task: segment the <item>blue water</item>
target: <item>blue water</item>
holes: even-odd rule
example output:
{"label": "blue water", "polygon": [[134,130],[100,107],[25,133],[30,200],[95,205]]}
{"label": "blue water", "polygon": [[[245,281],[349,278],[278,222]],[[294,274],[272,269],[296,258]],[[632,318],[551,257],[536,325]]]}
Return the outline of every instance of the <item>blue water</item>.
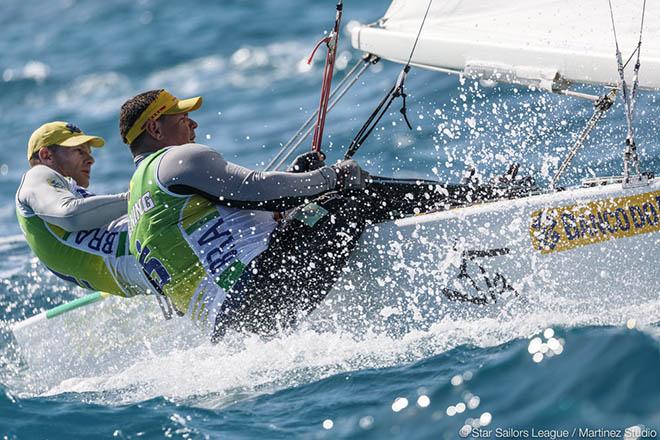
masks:
{"label": "blue water", "polygon": [[[302,63],[334,18],[334,2],[284,0],[279,2],[199,1],[194,4],[153,0],[100,2],[67,0],[35,1],[5,0],[0,22],[0,260],[0,434],[5,438],[440,438],[455,439],[464,425],[483,427],[470,435],[520,437],[510,430],[551,429],[558,438],[565,430],[584,429],[646,427],[649,435],[660,427],[660,300],[637,304],[633,297],[626,308],[609,309],[602,300],[571,307],[563,304],[510,317],[445,320],[428,329],[397,336],[304,330],[269,341],[252,338],[211,346],[202,342],[167,350],[142,348],[136,317],[123,308],[107,325],[104,342],[92,338],[68,353],[58,337],[44,338],[48,362],[39,367],[28,367],[4,323],[24,318],[84,293],[47,274],[22,239],[14,214],[13,196],[27,165],[24,154],[29,134],[48,120],[67,120],[105,138],[108,146],[95,153],[91,190],[99,193],[125,190],[132,171],[131,157],[118,135],[117,109],[125,99],[144,90],[164,87],[181,97],[203,94],[204,107],[193,115],[199,124],[197,139],[221,151],[227,158],[250,167],[262,167],[314,109],[318,100],[322,55],[309,70]],[[488,88],[450,76],[412,70],[407,83],[412,131],[400,120],[398,101],[356,157],[371,173],[456,180],[472,165],[483,179],[504,172],[513,160],[545,186],[570,142],[592,113],[587,103],[511,86]],[[339,158],[358,128],[397,76],[400,67],[382,64],[373,68],[328,117],[324,147],[331,161]],[[568,185],[587,175],[619,174],[625,125],[620,101],[585,146],[563,181]],[[642,93],[638,106],[638,142],[644,168],[660,173],[659,102],[655,94]],[[366,0],[346,4],[344,21],[372,22],[384,14],[385,2]],[[104,351],[104,363],[86,363],[80,371],[67,370],[57,359],[82,357],[83,350]],[[359,58],[342,33],[338,77]],[[535,362],[530,344],[539,336],[554,355]],[[136,329],[135,342],[113,340],[113,328]],[[602,432],[590,438],[607,438]]]}

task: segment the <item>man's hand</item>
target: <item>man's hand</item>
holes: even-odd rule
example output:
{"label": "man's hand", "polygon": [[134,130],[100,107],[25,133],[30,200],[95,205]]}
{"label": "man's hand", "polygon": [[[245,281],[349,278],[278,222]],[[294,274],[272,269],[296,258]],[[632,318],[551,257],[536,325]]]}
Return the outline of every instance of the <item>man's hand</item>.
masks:
{"label": "man's hand", "polygon": [[369,175],[366,171],[362,170],[355,160],[344,160],[332,166],[337,175],[337,185],[335,189],[339,191],[365,189]]}
{"label": "man's hand", "polygon": [[[313,152],[307,152],[296,157],[286,171],[294,173],[301,173],[315,170],[325,166],[325,154],[321,152],[320,153]],[[319,153],[322,156],[319,158]]]}

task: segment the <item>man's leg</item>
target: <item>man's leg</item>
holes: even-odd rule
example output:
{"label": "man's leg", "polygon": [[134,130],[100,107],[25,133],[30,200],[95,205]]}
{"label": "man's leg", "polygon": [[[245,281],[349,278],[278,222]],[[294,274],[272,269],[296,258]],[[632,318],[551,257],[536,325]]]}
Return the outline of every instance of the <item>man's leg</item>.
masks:
{"label": "man's leg", "polygon": [[364,190],[354,191],[353,195],[360,197],[360,193],[366,193],[367,197],[371,202],[369,211],[366,215],[368,220],[374,223],[379,223],[420,214],[445,210],[463,204],[465,199],[465,189],[464,185],[446,184],[441,184],[437,182],[408,179],[394,179],[374,177]]}
{"label": "man's leg", "polygon": [[295,209],[276,229],[267,250],[251,263],[245,271],[250,273],[231,290],[226,303],[216,321],[216,340],[220,338],[228,328],[262,334],[269,334],[294,325],[298,316],[312,311],[323,300],[339,277],[352,251],[355,247],[364,229],[369,205],[373,200],[364,194],[355,196],[332,193],[320,197],[310,204]]}
{"label": "man's leg", "polygon": [[374,199],[379,201],[375,204],[378,209],[373,211],[369,220],[377,223],[418,214],[441,211],[456,207],[505,198],[517,198],[528,194],[537,189],[534,182],[528,178],[514,179],[515,174],[509,179],[505,178],[486,184],[482,184],[476,181],[469,180],[464,183],[443,183],[426,180],[408,179],[396,179],[373,176],[365,191]]}

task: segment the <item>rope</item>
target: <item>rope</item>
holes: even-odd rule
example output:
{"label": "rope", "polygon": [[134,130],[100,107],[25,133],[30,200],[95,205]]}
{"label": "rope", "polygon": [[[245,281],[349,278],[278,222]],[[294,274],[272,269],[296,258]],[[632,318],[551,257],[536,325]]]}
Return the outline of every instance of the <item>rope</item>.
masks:
{"label": "rope", "polygon": [[[318,114],[318,108],[307,120],[288,142],[284,145],[268,164],[264,171],[270,171],[280,169],[283,164],[288,160],[302,143],[307,139],[314,127],[312,123],[316,118]],[[355,64],[333,91],[330,96],[331,101],[328,108],[329,113],[334,107],[345,95],[366,71],[370,65],[377,63],[380,59],[372,54],[364,57]]]}
{"label": "rope", "polygon": [[403,92],[403,84],[405,77],[411,67],[407,66],[401,72],[395,84],[384,98],[380,102],[364,124],[360,129],[349,146],[348,150],[344,156],[344,161],[353,157],[353,156],[370,135],[389,108],[392,103],[397,97],[402,96],[404,100],[403,105],[400,111],[409,128],[412,129],[411,125],[407,117],[405,100],[406,96]]}
{"label": "rope", "polygon": [[402,97],[402,106],[400,111],[409,129],[412,130],[412,126],[409,121],[407,115],[406,94],[404,90],[404,86],[407,75],[410,71],[412,59],[430,10],[433,0],[429,0],[426,10],[407,62],[401,71],[394,86],[390,90],[387,95],[383,98],[353,139],[344,157],[345,160],[352,158],[353,156],[368,138],[396,98]]}

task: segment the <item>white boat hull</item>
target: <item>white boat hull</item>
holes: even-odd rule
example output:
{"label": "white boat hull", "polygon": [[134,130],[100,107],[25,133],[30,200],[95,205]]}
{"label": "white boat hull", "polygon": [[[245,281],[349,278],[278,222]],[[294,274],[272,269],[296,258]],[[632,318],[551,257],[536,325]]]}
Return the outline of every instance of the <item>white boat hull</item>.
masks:
{"label": "white boat hull", "polygon": [[598,304],[625,305],[633,296],[636,301],[657,299],[660,294],[660,189],[660,179],[655,179],[649,186],[624,190],[620,184],[578,189],[517,199],[494,202],[409,218],[371,228],[365,233],[348,271],[328,297],[327,303],[314,314],[318,320],[329,315],[343,321],[347,329],[362,323],[362,328],[385,329],[427,325],[452,314],[474,313],[480,316],[501,313],[508,308],[560,297],[580,304],[589,301]]}

